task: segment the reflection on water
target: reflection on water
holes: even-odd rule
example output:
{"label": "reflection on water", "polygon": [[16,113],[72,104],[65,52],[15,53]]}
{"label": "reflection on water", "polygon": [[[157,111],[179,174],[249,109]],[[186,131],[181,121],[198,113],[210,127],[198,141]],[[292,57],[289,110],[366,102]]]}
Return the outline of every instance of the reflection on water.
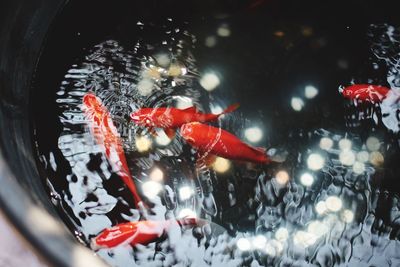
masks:
{"label": "reflection on water", "polygon": [[[263,72],[264,59],[254,58],[251,50],[245,59],[254,61],[255,67],[248,65],[240,67],[245,73],[231,73],[223,68],[230,58],[242,63],[241,54],[218,50],[218,57],[213,60],[205,54],[224,45],[241,32],[229,18],[218,18],[212,32],[199,32],[188,22],[183,23],[167,17],[163,22],[138,21],[133,26],[142,34],[130,43],[122,42],[114,37],[94,46],[68,70],[56,93],[58,121],[53,123],[60,126],[57,144],[46,151],[41,143],[46,133],[37,128],[37,144],[52,202],[59,207],[79,240],[89,245],[92,238],[105,229],[122,222],[144,220],[162,221],[177,218],[194,217],[202,219],[202,223],[194,227],[173,224],[157,242],[134,246],[126,244],[110,249],[101,249],[95,252],[113,266],[397,266],[400,262],[398,258],[399,200],[384,183],[385,174],[399,155],[398,131],[399,123],[398,101],[388,98],[380,104],[356,105],[343,98],[337,90],[338,86],[350,84],[350,80],[338,80],[329,90],[308,80],[296,90],[271,88],[267,96],[260,92],[266,88],[254,88],[252,75]],[[240,162],[218,157],[209,162],[186,143],[179,133],[172,137],[160,128],[154,132],[131,121],[129,115],[143,107],[174,107],[183,109],[194,106],[202,112],[218,114],[230,103],[240,102],[241,106],[237,111],[219,117],[218,121],[209,123],[231,132],[248,143],[289,152],[283,162],[264,165]],[[118,171],[109,164],[103,147],[96,143],[87,126],[88,122],[81,110],[82,97],[88,92],[95,93],[108,109],[123,141],[124,149],[135,184],[145,200],[147,208],[134,205],[127,190],[118,177]],[[398,51],[392,47],[400,41],[397,29],[388,25],[372,25],[368,32],[371,43],[374,69],[386,65],[388,82],[395,95],[398,88]],[[309,49],[319,49],[329,44],[311,26],[305,25],[299,28],[270,29],[268,41],[291,50],[295,30],[310,43]],[[337,68],[348,69],[348,61],[339,58]],[[233,81],[241,81],[240,86],[249,84],[248,88],[238,88]],[[354,82],[364,79],[351,73]],[[263,42],[252,35],[253,41]]]}

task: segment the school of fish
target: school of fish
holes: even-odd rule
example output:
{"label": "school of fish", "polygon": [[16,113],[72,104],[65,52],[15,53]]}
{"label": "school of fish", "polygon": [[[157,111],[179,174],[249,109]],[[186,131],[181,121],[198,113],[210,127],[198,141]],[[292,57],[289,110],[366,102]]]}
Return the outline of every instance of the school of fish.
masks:
{"label": "school of fish", "polygon": [[[266,149],[249,145],[233,134],[225,130],[203,123],[215,121],[222,115],[235,111],[240,106],[234,103],[219,114],[211,114],[203,113],[194,107],[183,109],[168,107],[142,108],[130,114],[131,120],[139,126],[145,127],[155,135],[155,128],[162,128],[171,139],[178,128],[182,137],[187,143],[197,150],[199,155],[217,156],[236,161],[241,161],[259,164],[268,164],[274,160],[267,156]],[[128,167],[119,135],[114,126],[108,110],[94,94],[88,93],[83,98],[83,109],[87,118],[92,125],[91,130],[98,144],[104,146],[107,158],[112,166],[116,166],[120,177],[132,193],[136,205],[142,201],[137,191]],[[197,222],[195,218],[186,218],[185,220],[145,221],[126,222],[104,230],[92,239],[92,248],[98,249],[105,248],[110,248],[124,244],[129,244],[133,246],[140,244],[145,245],[156,241],[163,237],[173,223],[195,226]],[[354,84],[339,90],[343,96],[353,101],[373,103],[381,103],[387,97],[391,90],[385,86],[366,84]]]}
{"label": "school of fish", "polygon": [[[257,164],[268,164],[275,160],[267,155],[265,148],[251,146],[230,132],[204,123],[216,121],[222,115],[235,111],[240,105],[232,104],[219,114],[211,114],[203,113],[194,107],[183,109],[168,107],[142,108],[129,114],[131,119],[138,126],[147,128],[151,133],[155,134],[155,128],[162,128],[171,139],[175,135],[175,131],[179,129],[180,134],[184,140],[198,152],[199,156],[217,156],[236,161],[249,162]],[[130,173],[120,138],[107,109],[93,93],[87,93],[83,98],[83,110],[91,125],[91,131],[97,143],[103,146],[110,164],[118,169],[118,174],[131,192],[136,205],[142,202]],[[129,244],[133,246],[140,244],[145,245],[156,241],[163,237],[172,224],[196,226],[197,222],[196,218],[187,218],[179,220],[150,221],[146,220],[122,223],[104,230],[92,239],[92,249],[111,248],[124,244]],[[387,97],[391,90],[385,86],[366,84],[356,84],[340,89],[341,94],[352,101],[365,102],[375,104],[380,103]]]}
{"label": "school of fish", "polygon": [[[139,126],[145,127],[155,135],[155,128],[162,128],[169,137],[173,138],[176,130],[180,129],[180,134],[187,143],[197,150],[199,155],[218,156],[237,161],[242,161],[260,164],[269,164],[272,160],[267,156],[265,148],[254,147],[240,140],[237,136],[222,129],[208,125],[203,123],[216,121],[222,115],[235,111],[240,105],[232,104],[219,114],[209,114],[200,112],[197,108],[193,107],[182,109],[168,107],[142,108],[130,114],[130,119]],[[97,144],[103,146],[108,160],[113,167],[117,168],[118,174],[131,192],[137,207],[142,202],[132,178],[123,149],[121,140],[108,111],[97,96],[88,92],[83,98],[82,108],[89,123]],[[197,224],[197,220],[193,218],[186,218],[176,221],[169,220],[161,221],[139,221],[123,223],[104,230],[92,239],[92,248],[98,249],[103,248],[110,248],[124,244],[130,244],[134,246],[138,244],[145,245],[156,241],[163,237],[165,233],[174,222],[180,225],[188,225],[193,226]]]}

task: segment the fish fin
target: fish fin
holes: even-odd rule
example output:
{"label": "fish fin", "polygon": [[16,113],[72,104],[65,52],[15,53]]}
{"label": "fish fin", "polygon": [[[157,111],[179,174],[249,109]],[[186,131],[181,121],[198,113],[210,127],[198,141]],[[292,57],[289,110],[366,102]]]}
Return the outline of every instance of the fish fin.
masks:
{"label": "fish fin", "polygon": [[197,112],[197,108],[193,106],[191,107],[189,107],[185,109],[183,109],[183,111],[188,112]]}
{"label": "fish fin", "polygon": [[282,163],[282,162],[286,161],[287,157],[288,157],[289,153],[287,150],[274,148],[270,148],[266,153],[268,157],[270,160],[278,163]]}
{"label": "fish fin", "polygon": [[267,149],[263,147],[255,147],[253,148],[259,152],[264,153],[264,154],[267,153]]}
{"label": "fish fin", "polygon": [[167,135],[169,139],[173,139],[174,138],[176,134],[176,130],[171,128],[166,128],[168,129],[164,129],[165,134]]}
{"label": "fish fin", "polygon": [[239,108],[240,104],[238,103],[234,103],[236,104],[233,104],[227,107],[220,115],[232,112]]}
{"label": "fish fin", "polygon": [[253,147],[254,150],[258,153],[259,153],[258,159],[259,163],[266,164],[267,164],[274,160],[270,158],[267,152],[267,149],[263,147]]}

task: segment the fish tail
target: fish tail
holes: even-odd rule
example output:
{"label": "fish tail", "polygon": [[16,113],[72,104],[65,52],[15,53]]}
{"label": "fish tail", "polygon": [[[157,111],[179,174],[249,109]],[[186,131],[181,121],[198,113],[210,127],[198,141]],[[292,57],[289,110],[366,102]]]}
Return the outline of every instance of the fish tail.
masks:
{"label": "fish tail", "polygon": [[288,156],[288,152],[286,150],[273,148],[267,149],[263,147],[251,147],[257,152],[258,156],[257,157],[259,162],[263,164],[268,164],[273,162],[277,163],[281,163],[285,161]]}
{"label": "fish tail", "polygon": [[142,200],[137,191],[136,186],[133,181],[133,179],[130,174],[129,171],[124,168],[121,173],[120,176],[123,181],[130,191],[132,193],[134,201],[136,206],[138,206],[139,203],[143,201]]}
{"label": "fish tail", "polygon": [[266,155],[271,162],[281,163],[285,161],[286,161],[287,158],[289,154],[287,150],[283,149],[273,148],[271,148],[266,151]]}
{"label": "fish tail", "polygon": [[[136,207],[138,207],[138,203],[142,202],[142,200],[137,191],[136,186],[134,182],[127,163],[126,158],[119,140],[117,139],[118,140],[117,153],[119,161],[118,165],[120,169],[118,174],[123,182],[128,188],[129,190],[132,194],[134,202]],[[110,152],[107,156],[109,160],[110,158]]]}
{"label": "fish tail", "polygon": [[228,113],[230,113],[234,111],[239,108],[240,104],[238,103],[234,103],[236,104],[233,104],[229,106],[221,113],[219,114],[222,115]]}
{"label": "fish tail", "polygon": [[255,150],[259,152],[260,152],[259,161],[263,164],[268,164],[272,162],[273,160],[269,157],[268,157],[266,148],[262,147],[255,147]]}
{"label": "fish tail", "polygon": [[267,154],[267,152],[266,148],[262,147],[257,147],[249,146],[253,151],[255,153],[254,158],[256,162],[263,164],[267,164],[271,162],[271,160]]}
{"label": "fish tail", "polygon": [[266,148],[262,147],[255,147],[253,148],[259,152],[264,153],[262,154],[266,154],[267,150]]}

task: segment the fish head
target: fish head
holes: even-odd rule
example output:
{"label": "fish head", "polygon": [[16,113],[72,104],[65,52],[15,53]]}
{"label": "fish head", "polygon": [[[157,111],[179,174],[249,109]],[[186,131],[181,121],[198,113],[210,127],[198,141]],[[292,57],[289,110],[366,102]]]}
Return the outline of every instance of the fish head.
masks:
{"label": "fish head", "polygon": [[154,123],[153,122],[152,114],[146,110],[145,109],[141,109],[137,111],[130,114],[130,117],[132,121],[139,125],[149,127],[153,126]]}
{"label": "fish head", "polygon": [[352,99],[356,98],[356,91],[354,87],[350,86],[349,87],[341,88],[340,91],[341,93],[345,98]]}
{"label": "fish head", "polygon": [[89,94],[85,94],[83,98],[83,104],[88,108],[94,108],[98,107],[100,103],[96,96],[94,94],[88,93]]}

